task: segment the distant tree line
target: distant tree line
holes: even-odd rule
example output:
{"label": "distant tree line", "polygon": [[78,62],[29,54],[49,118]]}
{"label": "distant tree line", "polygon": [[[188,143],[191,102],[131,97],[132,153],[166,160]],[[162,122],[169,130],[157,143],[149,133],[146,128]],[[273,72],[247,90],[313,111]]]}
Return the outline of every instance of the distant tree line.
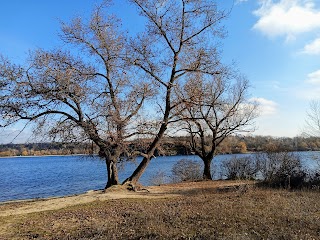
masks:
{"label": "distant tree line", "polygon": [[264,152],[271,149],[278,149],[284,151],[320,151],[320,138],[312,136],[306,137],[298,136],[293,138],[285,137],[281,137],[259,136],[250,136],[248,137],[243,137],[242,139],[246,144],[248,151],[255,152]]}
{"label": "distant tree line", "polygon": [[[255,152],[264,152],[274,148],[280,149],[284,151],[320,151],[320,138],[314,137],[293,137],[295,138],[283,137],[257,136],[230,136],[221,143],[217,149],[217,154],[229,154]],[[0,145],[0,157],[13,156],[30,156],[53,155],[91,154],[98,154],[98,147],[91,143],[65,143],[58,142],[54,143],[38,143],[16,144],[6,144]],[[158,151],[156,151],[155,155],[171,156],[174,155],[190,155],[194,154],[190,145],[187,137],[166,137],[163,141]],[[134,141],[130,144],[136,149],[139,143]]]}
{"label": "distant tree line", "polygon": [[15,156],[32,156],[55,155],[64,155],[85,154],[94,154],[96,151],[96,147],[91,144],[87,144],[83,143],[79,144],[69,143],[29,143],[25,144],[6,144],[0,145],[0,157]]}
{"label": "distant tree line", "polygon": [[[269,151],[273,149],[284,151],[320,151],[320,138],[316,137],[303,137],[301,136],[292,138],[288,137],[255,136],[228,136],[217,148],[217,154],[233,154],[237,153],[260,152],[264,152]],[[177,137],[175,138],[165,139],[165,143],[163,145],[164,155],[188,155],[193,153],[187,138],[181,137]]]}

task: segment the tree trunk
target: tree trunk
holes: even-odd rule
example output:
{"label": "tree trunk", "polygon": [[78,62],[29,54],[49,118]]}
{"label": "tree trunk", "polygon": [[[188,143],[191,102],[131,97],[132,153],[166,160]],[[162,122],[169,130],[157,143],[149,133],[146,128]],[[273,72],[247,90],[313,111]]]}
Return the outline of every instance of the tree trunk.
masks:
{"label": "tree trunk", "polygon": [[206,158],[202,159],[204,163],[204,167],[203,178],[205,180],[212,180],[211,170],[211,166],[212,158]]}
{"label": "tree trunk", "polygon": [[123,183],[124,184],[129,182],[135,185],[138,181],[148,165],[152,158],[150,158],[144,157],[140,164],[139,165],[135,170],[130,177],[126,179]]}
{"label": "tree trunk", "polygon": [[162,138],[165,131],[166,131],[167,125],[167,121],[169,113],[166,113],[166,117],[165,117],[163,122],[164,122],[161,126],[157,136],[153,141],[150,146],[148,150],[146,155],[132,174],[132,175],[123,182],[123,184],[130,183],[131,183],[134,185],[137,183],[141,176],[144,172],[146,168],[152,159],[154,155],[154,153],[159,143]]}
{"label": "tree trunk", "polygon": [[106,187],[105,185],[105,189],[106,189],[114,185],[118,185],[119,184],[118,173],[117,167],[115,162],[111,160],[108,158],[109,159],[106,159],[107,171],[108,179]]}

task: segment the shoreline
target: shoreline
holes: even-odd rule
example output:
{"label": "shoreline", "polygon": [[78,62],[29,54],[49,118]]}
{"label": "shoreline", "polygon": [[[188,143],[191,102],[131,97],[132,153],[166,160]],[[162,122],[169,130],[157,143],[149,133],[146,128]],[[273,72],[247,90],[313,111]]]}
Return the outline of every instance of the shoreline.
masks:
{"label": "shoreline", "polygon": [[[46,199],[52,199],[68,197],[76,196],[88,193],[88,192],[97,191],[101,190],[102,185],[97,185],[84,189],[77,189],[80,190],[84,190],[82,191],[66,191],[65,193],[61,192],[59,193],[62,195],[56,195],[55,193],[49,192],[47,193],[49,194],[42,194],[47,196],[38,197],[38,195],[34,194],[25,194],[29,192],[19,191],[15,191],[16,198],[12,196],[8,195],[4,190],[4,199],[0,200],[0,205],[6,204],[9,203],[30,202]],[[84,160],[92,158],[92,155],[78,154],[74,154],[72,155],[53,155],[31,156],[14,156],[6,158],[4,159],[19,158],[31,158],[36,157],[34,158],[49,157],[47,158],[54,157],[82,157],[85,159]],[[298,152],[302,154],[305,153],[315,154],[320,152],[318,151],[306,151],[304,152]],[[171,157],[175,157],[179,156],[183,157],[183,155],[177,155],[175,156],[169,156]],[[38,162],[44,163],[46,162],[41,160]],[[0,156],[0,161],[5,158],[1,157]],[[23,160],[19,161],[16,162],[23,162]],[[194,155],[188,155],[191,156],[196,156]],[[16,193],[21,193],[20,195]],[[251,153],[246,153],[249,154],[253,154]],[[149,183],[145,183],[146,185]],[[317,166],[319,165],[314,165]]]}
{"label": "shoreline", "polygon": [[43,201],[55,199],[59,199],[63,198],[74,197],[87,194],[91,192],[102,191],[104,190],[89,190],[89,191],[81,193],[75,194],[66,195],[60,196],[52,196],[40,198],[32,198],[20,199],[16,199],[4,201],[0,201],[0,206],[3,205],[9,204],[22,203],[27,203],[32,202]]}
{"label": "shoreline", "polygon": [[169,184],[165,184],[157,186],[147,186],[138,191],[129,191],[125,185],[117,185],[112,187],[106,191],[102,190],[91,190],[81,194],[59,197],[53,197],[37,199],[31,199],[12,201],[8,201],[0,203],[0,217],[25,214],[37,212],[56,210],[77,205],[89,203],[96,201],[104,201],[120,199],[148,199],[169,198],[182,196],[193,191],[204,191],[208,189],[212,189],[218,192],[222,189],[227,189],[227,191],[235,191],[242,185],[248,186],[255,183],[251,181],[230,181],[218,180],[214,181],[188,182]]}

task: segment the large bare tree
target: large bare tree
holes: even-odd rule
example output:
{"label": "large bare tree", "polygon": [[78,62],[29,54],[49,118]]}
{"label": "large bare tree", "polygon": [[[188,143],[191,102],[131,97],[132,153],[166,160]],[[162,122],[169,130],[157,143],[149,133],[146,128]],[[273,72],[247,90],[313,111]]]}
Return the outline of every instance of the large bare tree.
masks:
{"label": "large bare tree", "polygon": [[153,95],[151,84],[145,81],[132,67],[128,50],[128,41],[126,35],[120,29],[120,21],[114,15],[104,16],[105,5],[96,8],[93,12],[89,22],[85,22],[80,18],[75,18],[70,24],[62,24],[61,37],[65,44],[64,50],[57,50],[45,51],[40,49],[31,53],[26,66],[20,66],[10,63],[7,58],[1,57],[0,70],[0,106],[1,126],[6,127],[18,121],[32,122],[36,123],[36,129],[46,131],[50,137],[54,137],[60,140],[92,141],[99,147],[99,155],[105,159],[107,167],[108,179],[106,188],[119,183],[117,167],[117,162],[125,157],[131,157],[133,152],[129,146],[131,140],[143,133],[145,126],[141,112],[145,101]]}
{"label": "large bare tree", "polygon": [[158,106],[154,113],[159,121],[158,127],[152,141],[143,154],[143,159],[137,168],[133,173],[125,182],[129,182],[136,183],[150,162],[164,135],[170,123],[177,121],[177,113],[176,109],[180,109],[181,103],[175,93],[175,89],[179,86],[185,84],[188,78],[196,74],[202,74],[210,76],[214,76],[220,74],[221,68],[219,50],[217,47],[217,39],[224,36],[224,31],[220,24],[227,15],[224,11],[219,11],[216,1],[209,0],[131,0],[131,3],[136,6],[141,15],[146,19],[146,31],[131,41],[132,50],[135,54],[134,64],[144,73],[146,78],[153,82],[158,87],[158,93],[157,102]]}
{"label": "large bare tree", "polygon": [[[61,37],[70,51],[60,50],[46,51],[38,50],[31,54],[28,67],[17,66],[2,58],[1,66],[1,95],[0,99],[2,122],[3,127],[20,120],[38,123],[38,129],[45,128],[53,136],[60,136],[60,138],[83,138],[92,140],[100,149],[100,155],[106,159],[108,174],[107,187],[119,183],[116,164],[122,157],[140,154],[144,158],[130,177],[124,182],[136,183],[152,159],[171,123],[177,123],[185,104],[179,96],[179,89],[200,74],[202,78],[220,76],[225,70],[220,61],[220,53],[218,41],[225,33],[221,23],[228,13],[218,10],[217,2],[210,0],[129,0],[146,20],[146,30],[129,40],[120,30],[120,21],[112,15],[105,18],[101,7],[96,8],[88,24],[77,18],[69,24],[63,24]],[[142,135],[147,142],[142,152],[131,148],[130,142]],[[142,110],[146,100],[157,94],[146,108],[149,115],[147,122]]]}
{"label": "large bare tree", "polygon": [[247,80],[238,74],[232,73],[231,69],[226,68],[218,75],[206,77],[201,74],[196,75],[189,79],[185,85],[180,91],[180,98],[184,103],[181,107],[180,114],[180,118],[184,123],[180,128],[189,135],[190,142],[189,143],[193,152],[201,158],[204,164],[203,178],[212,180],[211,171],[211,163],[216,153],[217,148],[229,135],[244,132],[248,132],[254,130],[253,121],[257,116],[257,104],[248,100],[248,95],[249,85]]}

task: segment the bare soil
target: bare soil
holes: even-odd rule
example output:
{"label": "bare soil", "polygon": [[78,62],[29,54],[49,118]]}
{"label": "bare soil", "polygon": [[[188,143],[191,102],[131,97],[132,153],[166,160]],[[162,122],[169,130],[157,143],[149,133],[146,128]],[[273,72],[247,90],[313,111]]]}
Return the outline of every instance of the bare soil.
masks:
{"label": "bare soil", "polygon": [[246,184],[246,182],[240,181],[205,181],[201,182],[188,182],[173,184],[167,184],[159,186],[141,187],[135,191],[128,191],[125,186],[115,186],[105,192],[101,190],[95,191],[90,191],[84,194],[64,197],[32,200],[7,202],[0,204],[0,216],[8,216],[55,210],[61,209],[66,207],[98,201],[103,201],[115,199],[120,199],[141,198],[145,199],[156,198],[168,198],[193,193],[191,192],[197,193],[202,191],[215,190],[226,188],[236,188],[240,185]]}

